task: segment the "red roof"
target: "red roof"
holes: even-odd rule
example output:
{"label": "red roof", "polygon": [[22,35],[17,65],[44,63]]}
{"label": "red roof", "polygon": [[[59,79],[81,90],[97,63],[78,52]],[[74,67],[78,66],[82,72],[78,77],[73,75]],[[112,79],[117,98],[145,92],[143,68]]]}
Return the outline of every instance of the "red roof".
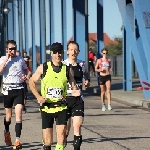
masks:
{"label": "red roof", "polygon": [[[117,44],[117,41],[112,40],[106,33],[103,34],[104,42],[104,46],[106,46],[110,44]],[[89,33],[89,44],[92,44],[93,42],[93,44],[97,42],[97,33]],[[73,39],[74,38],[70,38],[69,41],[72,41]]]}

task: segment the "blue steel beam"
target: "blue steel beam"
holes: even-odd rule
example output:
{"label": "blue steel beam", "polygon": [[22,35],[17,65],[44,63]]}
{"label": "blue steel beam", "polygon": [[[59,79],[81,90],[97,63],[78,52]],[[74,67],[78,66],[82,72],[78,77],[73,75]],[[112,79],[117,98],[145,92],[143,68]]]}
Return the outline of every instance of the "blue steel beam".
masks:
{"label": "blue steel beam", "polygon": [[[148,58],[150,57],[148,51],[149,48],[148,47],[149,42],[148,41],[149,37],[148,36],[150,35],[148,30],[144,28],[144,22],[142,16],[142,11],[147,11],[149,10],[149,6],[148,8],[150,2],[148,1],[144,1],[144,3],[140,1],[134,0],[133,3],[134,4],[129,4],[126,6],[124,6],[124,10],[122,10],[123,7],[121,6],[125,4],[125,0],[121,2],[118,0],[117,0],[119,8],[120,8],[122,16],[126,31],[127,35],[126,41],[127,39],[129,44],[130,42],[131,48],[131,50],[134,58],[138,73],[139,73],[140,81],[146,80],[145,81],[149,82],[148,78],[149,74]],[[143,91],[146,98],[148,98],[150,97],[150,93],[147,91]],[[135,21],[134,24],[133,26],[133,21]],[[133,12],[134,14],[134,19],[133,16]],[[126,56],[127,57],[128,57],[127,53]],[[146,40],[147,42],[145,42]],[[146,43],[146,45],[144,44]],[[126,71],[128,71],[127,69]],[[129,82],[128,83],[129,85]]]}
{"label": "blue steel beam", "polygon": [[51,44],[55,42],[54,39],[55,38],[54,27],[55,26],[54,23],[54,0],[50,0],[50,28],[51,26],[50,40]]}
{"label": "blue steel beam", "polygon": [[148,66],[148,62],[146,56],[146,54],[143,47],[144,44],[143,44],[141,36],[139,34],[139,27],[137,23],[136,22],[137,22],[135,18],[135,33],[136,42],[140,55],[142,61],[141,61],[143,68],[144,72],[143,72],[145,75],[146,79],[148,79],[148,68],[147,70]]}
{"label": "blue steel beam", "polygon": [[[132,60],[131,47],[130,43],[128,39],[130,39],[130,33],[129,35],[127,31],[126,33],[125,33],[123,33],[127,35],[124,35],[125,41],[124,46],[126,47],[123,49],[124,61],[123,63],[124,67],[124,84],[126,85],[123,85],[124,90],[127,91],[132,91]],[[125,4],[124,7],[126,7],[126,9],[125,9],[127,13],[128,13],[130,17],[129,19],[132,30],[132,33],[134,33],[134,15],[133,8],[132,4],[128,4],[127,8]],[[125,21],[125,25],[126,27],[126,23]],[[125,30],[123,31],[125,32]]]}
{"label": "blue steel beam", "polygon": [[[103,0],[97,0],[97,58],[100,58],[101,56],[101,49],[104,48],[103,35]],[[98,82],[97,82],[99,86],[99,73],[97,73],[98,75],[98,79],[97,77]]]}
{"label": "blue steel beam", "polygon": [[[62,18],[61,16],[62,22],[62,41],[64,48],[64,50],[67,50],[67,20],[66,16],[67,18],[66,11],[66,6],[67,0],[61,0],[61,10]],[[64,58],[65,60],[67,56],[65,52],[64,54]]]}
{"label": "blue steel beam", "polygon": [[[7,28],[8,24],[8,14],[4,14],[4,29],[5,29],[4,33],[4,37],[5,43],[8,39],[8,26]],[[8,2],[6,1],[4,1],[4,7],[8,7]]]}
{"label": "blue steel beam", "polygon": [[85,55],[86,57],[85,52],[85,1],[77,0],[73,0],[73,14],[74,26],[74,30],[73,34],[74,40],[75,41],[79,44],[80,48],[80,53],[78,57],[78,58],[84,60],[84,62],[86,58]]}
{"label": "blue steel beam", "polygon": [[13,21],[14,23],[13,14],[13,3],[10,3],[9,1],[8,6],[9,10],[10,8],[10,12],[8,14],[7,20],[8,18],[7,23],[8,21],[7,27],[7,29],[8,33],[7,31],[8,35],[8,39],[11,40],[15,39],[14,38],[14,32]]}
{"label": "blue steel beam", "polygon": [[101,49],[104,48],[103,35],[103,0],[97,0],[97,58],[100,58],[101,56]]}
{"label": "blue steel beam", "polygon": [[32,33],[31,28],[32,30],[31,19],[31,1],[27,0],[25,0],[24,3],[25,5],[24,6],[25,14],[24,12],[25,16],[25,50],[28,54],[29,56],[29,50],[31,45],[29,41],[32,39]]}
{"label": "blue steel beam", "polygon": [[86,57],[85,55],[86,60],[85,58],[85,63],[87,67],[87,71],[88,73],[90,69],[89,66],[89,56],[88,58],[89,52],[89,27],[88,24],[89,24],[88,20],[89,22],[88,18],[89,14],[88,16],[88,4],[89,6],[88,0],[85,0],[85,53]]}
{"label": "blue steel beam", "polygon": [[123,70],[122,69],[123,73],[123,90],[127,91],[125,90],[127,90],[126,81],[127,80],[126,73],[127,68],[126,61],[126,56],[127,58],[126,53],[126,30],[124,26],[123,29],[123,43],[122,47],[123,45],[122,50],[122,56],[123,60],[122,58]]}
{"label": "blue steel beam", "polygon": [[[126,40],[129,40],[127,39],[126,24],[126,14],[125,16],[126,12],[125,14],[126,8],[126,1],[124,0],[125,1],[116,0],[118,4],[119,8],[119,12],[120,11],[124,26],[123,27],[123,45],[122,49],[123,47],[122,56],[122,60],[123,68],[122,66],[123,78],[123,90],[126,91],[130,89],[131,89],[132,85],[130,84],[132,83],[128,76],[129,71],[131,71],[131,60],[129,60],[130,57],[131,59],[131,53],[129,45],[127,46],[127,43],[130,43]],[[128,52],[129,50],[129,56],[130,56],[128,59]],[[130,67],[130,69],[128,69],[128,64]],[[127,47],[129,48],[128,50]]]}
{"label": "blue steel beam", "polygon": [[49,22],[50,20],[49,25],[50,32],[49,32],[50,44],[49,42],[50,46],[52,43],[51,39],[52,41],[51,34],[51,15],[52,17],[51,12],[51,4],[52,6],[51,0],[49,0]]}
{"label": "blue steel beam", "polygon": [[25,48],[25,12],[24,14],[25,10],[25,2],[24,1],[26,0],[22,0],[22,8],[21,12],[22,16],[22,47],[24,51],[26,51]]}
{"label": "blue steel beam", "polygon": [[44,63],[46,60],[46,23],[45,16],[46,18],[45,13],[45,0],[41,0],[43,1],[40,0],[40,58],[41,63]]}
{"label": "blue steel beam", "polygon": [[124,77],[125,81],[125,85],[123,86],[125,91],[132,91],[132,59],[131,48],[132,48],[130,44],[131,44],[128,39],[130,38],[130,33],[129,35],[127,31],[126,33],[126,37],[124,36],[126,42],[125,43],[125,47],[123,51],[124,59],[124,65],[123,63],[124,67],[124,71],[125,79]]}
{"label": "blue steel beam", "polygon": [[19,49],[22,55],[23,55],[23,37],[22,24],[22,0],[19,0],[19,6],[18,10],[19,8],[18,12],[19,18],[18,17],[19,21]]}
{"label": "blue steel beam", "polygon": [[0,0],[0,11],[1,15],[0,22],[0,34],[1,32],[0,45],[1,51],[0,55],[3,56],[5,55],[5,22],[4,18],[5,20],[4,16],[5,17],[3,13],[4,3],[4,1],[2,0]]}
{"label": "blue steel beam", "polygon": [[17,44],[17,48],[20,48],[17,50],[21,51],[20,47],[19,44],[20,46],[19,39],[19,29],[18,31],[19,27],[19,23],[18,12],[19,7],[18,6],[18,1],[13,1],[13,8],[14,22],[13,21],[14,25],[14,40],[15,40]]}
{"label": "blue steel beam", "polygon": [[[135,37],[133,33],[132,34],[132,29],[130,23],[128,19],[128,17],[126,14],[126,21],[127,27],[126,29],[128,34],[130,34],[127,36],[131,38],[127,40],[129,41],[131,46],[132,46],[132,51],[136,66],[139,74],[140,80],[140,81],[144,81],[143,80],[147,82],[146,77],[146,75],[143,68],[144,68],[143,64],[142,63],[142,59],[141,57],[142,55],[139,49],[138,50],[137,40],[136,42]],[[149,94],[150,94],[149,91],[143,91],[145,97],[148,98],[150,97]]]}
{"label": "blue steel beam", "polygon": [[[128,40],[129,39],[131,38],[127,36],[130,34],[127,34],[126,27],[127,26],[126,23],[126,1],[121,1],[117,0],[119,8],[119,10],[120,10],[124,25],[123,32],[123,55],[122,53],[123,57],[123,90],[127,91],[131,91],[132,89],[132,58],[131,49],[132,49]],[[130,22],[132,29],[132,33],[134,30],[134,22],[131,22],[132,19],[134,20],[134,15],[131,8],[130,10],[129,8],[129,13],[131,17]]]}
{"label": "blue steel beam", "polygon": [[150,53],[149,48],[150,50],[150,41],[149,43],[150,35],[150,22],[149,25],[148,29],[145,25],[148,21],[148,20],[150,13],[149,9],[150,3],[150,1],[148,0],[144,0],[144,2],[138,0],[138,1],[133,2],[135,3],[135,8],[134,8],[137,21],[137,22],[139,29],[139,34],[140,34],[143,45],[144,51],[142,52],[145,52],[146,59],[144,60],[147,60],[147,66],[144,67],[146,67],[148,71],[147,78],[148,82],[150,82],[150,62],[149,64]]}
{"label": "blue steel beam", "polygon": [[46,45],[49,45],[50,43],[50,0],[45,0],[45,4],[46,16]]}
{"label": "blue steel beam", "polygon": [[33,0],[31,1],[32,3],[31,7],[32,5],[32,12],[31,10],[32,16],[32,20],[31,18],[32,22],[32,71],[35,72],[36,68],[36,54],[37,56],[36,47],[36,42],[35,41],[36,37],[36,33],[35,28],[37,19],[36,21],[36,14],[37,16],[35,9],[36,4],[35,6],[36,2],[37,4],[37,0]]}

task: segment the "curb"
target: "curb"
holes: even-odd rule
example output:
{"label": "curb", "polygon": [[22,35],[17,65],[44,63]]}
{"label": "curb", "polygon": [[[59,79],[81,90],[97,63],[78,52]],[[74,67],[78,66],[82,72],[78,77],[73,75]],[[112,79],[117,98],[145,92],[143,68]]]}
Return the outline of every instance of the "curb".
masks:
{"label": "curb", "polygon": [[[150,109],[150,101],[147,101],[143,99],[132,100],[134,99],[130,100],[132,99],[124,96],[118,95],[117,97],[117,95],[112,92],[114,91],[111,92],[111,96],[114,100],[115,99],[119,101],[126,102],[130,104],[131,104],[145,108],[146,108]],[[89,90],[89,92],[93,92],[94,94],[99,94],[100,93],[100,89],[98,88],[93,88],[93,91],[91,90]]]}

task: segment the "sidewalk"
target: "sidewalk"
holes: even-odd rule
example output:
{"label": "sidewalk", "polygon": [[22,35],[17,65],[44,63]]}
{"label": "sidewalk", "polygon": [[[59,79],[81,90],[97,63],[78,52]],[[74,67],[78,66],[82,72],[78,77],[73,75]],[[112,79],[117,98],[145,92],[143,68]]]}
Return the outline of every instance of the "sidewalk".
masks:
{"label": "sidewalk", "polygon": [[[116,99],[116,100],[129,103],[134,105],[139,106],[146,108],[150,108],[150,99],[146,99],[144,96],[143,91],[138,91],[136,90],[139,85],[140,87],[140,84],[139,79],[133,79],[133,87],[132,91],[123,91],[122,86],[123,88],[122,79],[121,77],[112,77],[112,84],[111,93],[112,99]],[[90,92],[92,91],[94,93],[98,94],[100,93],[100,89],[98,85],[97,87],[97,79],[95,78],[91,78],[91,87],[88,89],[86,89]]]}

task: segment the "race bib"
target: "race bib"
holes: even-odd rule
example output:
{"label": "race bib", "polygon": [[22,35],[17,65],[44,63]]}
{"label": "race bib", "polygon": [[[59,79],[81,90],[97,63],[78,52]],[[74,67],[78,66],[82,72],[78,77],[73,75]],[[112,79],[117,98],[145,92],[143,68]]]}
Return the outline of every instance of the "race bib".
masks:
{"label": "race bib", "polygon": [[[76,86],[80,89],[82,90],[82,83],[76,83]],[[72,90],[72,88],[70,84],[68,82],[68,88],[66,89],[71,90]]]}
{"label": "race bib", "polygon": [[53,88],[49,87],[48,89],[47,87],[47,91],[46,98],[53,98],[62,99],[62,89],[60,88]]}
{"label": "race bib", "polygon": [[82,83],[77,83],[76,85],[81,91],[82,89]]}
{"label": "race bib", "polygon": [[1,93],[5,94],[3,95],[8,95],[9,86],[7,85],[3,85]]}
{"label": "race bib", "polygon": [[102,67],[107,67],[105,68],[109,67],[109,63],[107,62],[102,62]]}

